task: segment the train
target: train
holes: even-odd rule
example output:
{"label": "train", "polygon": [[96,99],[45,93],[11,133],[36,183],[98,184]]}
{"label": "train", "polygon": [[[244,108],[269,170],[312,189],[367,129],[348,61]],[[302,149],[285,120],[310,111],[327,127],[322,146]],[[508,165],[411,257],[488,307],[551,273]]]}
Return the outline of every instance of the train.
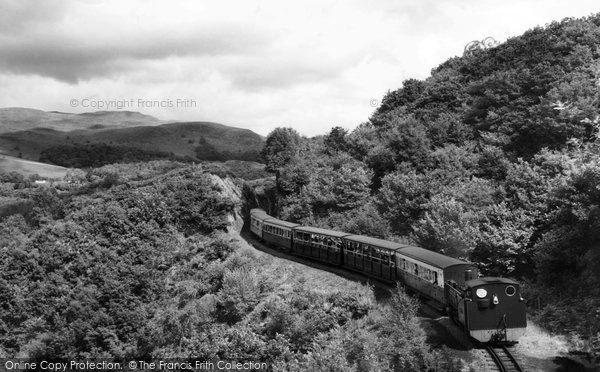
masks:
{"label": "train", "polygon": [[250,231],[259,239],[274,246],[279,250],[298,256],[354,271],[390,284],[401,283],[408,289],[433,302],[450,314],[467,335],[479,343],[490,344],[514,344],[524,334],[526,327],[526,314],[525,301],[521,295],[519,283],[511,279],[496,277],[480,277],[477,266],[472,263],[418,247],[371,237],[291,223],[271,216],[261,209],[256,208],[250,210]]}

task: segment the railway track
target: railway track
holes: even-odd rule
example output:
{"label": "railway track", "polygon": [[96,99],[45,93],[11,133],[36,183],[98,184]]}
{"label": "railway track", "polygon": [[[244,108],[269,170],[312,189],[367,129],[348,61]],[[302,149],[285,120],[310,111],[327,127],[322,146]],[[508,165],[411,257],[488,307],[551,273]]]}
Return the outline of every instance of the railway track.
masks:
{"label": "railway track", "polygon": [[493,361],[493,365],[489,366],[500,372],[522,372],[524,371],[517,361],[506,347],[502,346],[489,346],[485,348],[488,353]]}
{"label": "railway track", "polygon": [[[333,273],[349,279],[371,285],[374,287],[376,299],[381,302],[386,302],[394,286],[376,279],[361,274],[337,267],[322,263],[282,251],[260,241],[250,232],[243,230],[240,234],[242,238],[255,248],[270,255],[299,263],[308,266]],[[490,358],[487,371],[512,372],[521,372],[525,371],[506,347],[502,346],[489,346],[485,348]],[[440,309],[425,301],[421,301],[420,315],[430,319],[434,321],[442,316]],[[457,344],[460,344],[460,349],[467,350],[474,346],[469,342],[463,343],[457,339]]]}

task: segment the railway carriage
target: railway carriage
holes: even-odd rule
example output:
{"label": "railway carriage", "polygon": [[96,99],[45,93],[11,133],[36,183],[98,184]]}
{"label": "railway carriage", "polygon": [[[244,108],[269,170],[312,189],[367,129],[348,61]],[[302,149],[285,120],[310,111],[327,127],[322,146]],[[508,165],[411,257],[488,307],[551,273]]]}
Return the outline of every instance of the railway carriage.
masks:
{"label": "railway carriage", "polygon": [[351,235],[344,237],[345,247],[343,255],[343,266],[351,270],[358,271],[385,281],[392,282],[396,280],[396,266],[395,253],[405,245],[398,243],[370,237],[358,235]]}
{"label": "railway carriage", "polygon": [[344,240],[342,238],[350,234],[341,232],[306,226],[298,226],[293,229],[293,244],[292,253],[335,265],[340,265],[342,262],[342,255]]}
{"label": "railway carriage", "polygon": [[299,226],[298,224],[292,223],[274,218],[263,220],[263,224],[262,239],[285,251],[290,251],[292,247],[292,228]]}
{"label": "railway carriage", "polygon": [[462,286],[467,281],[478,277],[478,270],[473,264],[432,251],[418,247],[410,246],[404,246],[396,252],[397,277],[408,287],[426,297],[433,299],[443,306],[448,305],[445,298],[444,285],[447,280],[452,280]]}
{"label": "railway carriage", "polygon": [[251,232],[258,236],[261,240],[263,236],[263,224],[265,220],[274,218],[269,215],[262,209],[254,208],[256,209],[251,209],[250,214],[250,228]]}
{"label": "railway carriage", "polygon": [[251,233],[279,248],[295,255],[302,256],[362,273],[390,283],[401,281],[410,289],[423,296],[434,300],[446,308],[469,336],[483,343],[505,342],[513,343],[525,332],[526,323],[525,302],[521,296],[519,284],[511,279],[489,277],[479,278],[477,267],[471,263],[421,248],[380,239],[295,224],[277,219],[270,216],[260,209],[251,209]]}

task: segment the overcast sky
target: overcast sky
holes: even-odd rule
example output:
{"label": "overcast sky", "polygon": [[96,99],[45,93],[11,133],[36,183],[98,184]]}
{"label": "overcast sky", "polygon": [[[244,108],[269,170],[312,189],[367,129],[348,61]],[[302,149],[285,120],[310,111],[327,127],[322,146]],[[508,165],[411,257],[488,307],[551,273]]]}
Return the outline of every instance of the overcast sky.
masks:
{"label": "overcast sky", "polygon": [[305,135],[321,134],[338,124],[350,129],[367,120],[386,91],[397,89],[406,78],[426,78],[432,69],[451,56],[461,55],[467,42],[491,36],[502,42],[531,28],[570,16],[581,17],[600,11],[598,1],[512,0],[433,0],[247,1],[120,1],[90,0],[74,1],[46,0],[42,1],[0,0],[0,107],[24,107],[71,112],[95,111],[104,104],[119,105],[128,110],[138,111],[167,120],[207,120],[250,129],[264,135],[277,126],[292,126]]}

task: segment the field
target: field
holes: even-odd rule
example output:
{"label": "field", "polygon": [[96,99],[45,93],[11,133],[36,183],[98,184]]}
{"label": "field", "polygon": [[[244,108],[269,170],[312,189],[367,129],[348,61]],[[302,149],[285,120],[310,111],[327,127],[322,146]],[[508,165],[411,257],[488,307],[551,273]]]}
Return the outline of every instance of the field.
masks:
{"label": "field", "polygon": [[17,158],[5,155],[0,155],[0,172],[16,172],[27,176],[37,174],[44,178],[63,178],[67,171],[67,168]]}

